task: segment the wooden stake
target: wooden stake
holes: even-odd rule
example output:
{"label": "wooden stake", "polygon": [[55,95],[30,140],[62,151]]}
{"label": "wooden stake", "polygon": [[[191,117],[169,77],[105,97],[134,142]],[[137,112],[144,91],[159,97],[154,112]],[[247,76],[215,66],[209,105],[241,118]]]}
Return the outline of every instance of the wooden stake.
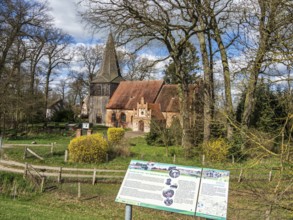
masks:
{"label": "wooden stake", "polygon": [[64,161],[65,162],[67,162],[68,158],[68,150],[65,150]]}
{"label": "wooden stake", "polygon": [[26,159],[27,155],[27,147],[25,147],[24,152],[23,159]]}
{"label": "wooden stake", "polygon": [[95,185],[96,179],[96,168],[94,168],[93,177],[92,181],[92,185]]}
{"label": "wooden stake", "polygon": [[202,165],[205,165],[205,155],[203,153],[202,158]]}
{"label": "wooden stake", "polygon": [[236,163],[235,162],[235,159],[233,154],[232,156],[232,164]]}
{"label": "wooden stake", "polygon": [[41,189],[40,187],[41,194],[44,190],[45,178],[44,175],[41,179]]}
{"label": "wooden stake", "polygon": [[272,180],[272,170],[270,170],[269,175],[269,179],[268,179],[270,183]]}
{"label": "wooden stake", "polygon": [[51,143],[51,155],[53,155],[54,149],[54,143]]}
{"label": "wooden stake", "polygon": [[241,169],[238,180],[238,182],[239,184],[242,180],[243,169]]}
{"label": "wooden stake", "polygon": [[26,179],[28,171],[28,164],[29,163],[25,162],[25,167],[24,174],[23,178]]}
{"label": "wooden stake", "polygon": [[81,185],[79,181],[78,184],[78,200],[81,196]]}
{"label": "wooden stake", "polygon": [[109,156],[110,155],[106,154],[106,162],[110,161],[109,160]]}
{"label": "wooden stake", "polygon": [[176,155],[174,153],[173,159],[173,163],[176,163]]}
{"label": "wooden stake", "polygon": [[62,167],[59,168],[58,182],[59,183],[61,183],[62,173]]}

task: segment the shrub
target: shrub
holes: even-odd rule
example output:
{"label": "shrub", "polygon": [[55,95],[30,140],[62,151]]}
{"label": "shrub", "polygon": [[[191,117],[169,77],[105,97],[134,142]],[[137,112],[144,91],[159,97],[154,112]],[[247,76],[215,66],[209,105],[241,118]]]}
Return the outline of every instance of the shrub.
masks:
{"label": "shrub", "polygon": [[63,109],[65,110],[57,111],[53,114],[53,115],[51,119],[51,121],[62,122],[74,121],[74,114],[73,110],[69,109]]}
{"label": "shrub", "polygon": [[243,138],[241,134],[236,131],[234,131],[231,140],[229,140],[229,146],[230,144],[229,153],[232,159],[232,154],[236,160],[239,161],[244,160],[246,159],[248,155],[246,155],[244,150],[247,146],[248,148],[247,143],[248,141]]}
{"label": "shrub", "polygon": [[116,157],[127,157],[131,155],[130,149],[129,147],[129,143],[125,140],[127,139],[123,139],[123,140],[119,142],[119,146],[118,144],[112,145],[110,145],[108,150],[109,158],[110,160],[115,158]]}
{"label": "shrub", "polygon": [[122,128],[109,128],[107,132],[108,140],[111,144],[118,144],[123,138],[125,134],[125,130]]}
{"label": "shrub", "polygon": [[208,161],[220,162],[223,161],[227,158],[229,151],[230,146],[224,139],[220,138],[218,139],[209,141],[203,145],[203,152]]}
{"label": "shrub", "polygon": [[93,135],[87,136],[83,136],[76,138],[73,139],[68,146],[69,154],[70,161],[77,162],[98,163],[104,162],[106,160],[106,156],[108,147],[107,142],[102,136],[101,134],[95,134]]}

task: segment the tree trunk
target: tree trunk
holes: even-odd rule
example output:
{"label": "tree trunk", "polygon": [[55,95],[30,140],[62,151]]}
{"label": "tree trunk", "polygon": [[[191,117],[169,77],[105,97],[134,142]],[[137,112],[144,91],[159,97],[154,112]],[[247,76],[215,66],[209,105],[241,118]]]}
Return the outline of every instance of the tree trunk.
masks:
{"label": "tree trunk", "polygon": [[205,40],[205,36],[203,32],[198,32],[197,35],[199,40],[201,53],[203,65],[204,73],[204,140],[202,141],[206,142],[210,139],[211,133],[211,122],[212,116],[211,111],[212,101],[211,92],[213,88],[211,86],[212,71],[210,68],[209,61],[209,57],[207,51],[206,43]]}
{"label": "tree trunk", "polygon": [[[189,97],[189,87],[187,82],[186,81],[185,83],[183,78],[183,82],[179,84],[179,93],[180,107],[180,111],[182,131],[182,146],[184,147],[185,151],[185,156],[190,158],[191,154],[191,150],[193,145],[192,142],[190,134],[190,125],[189,118],[190,120]],[[176,72],[179,75],[183,75],[185,74],[181,74],[180,61],[175,61],[174,59],[175,64]]]}
{"label": "tree trunk", "polygon": [[227,138],[229,139],[232,137],[233,133],[233,128],[230,122],[230,120],[234,120],[233,106],[232,103],[231,86],[230,73],[228,59],[227,52],[222,40],[220,32],[217,25],[215,17],[213,17],[213,27],[215,35],[216,36],[214,36],[220,50],[221,58],[221,59],[223,70],[225,89],[225,109],[227,120],[226,129],[227,127]]}
{"label": "tree trunk", "polygon": [[[259,43],[256,54],[255,58],[252,63],[252,67],[250,71],[250,75],[245,99],[243,116],[242,117],[242,124],[247,127],[249,127],[251,114],[253,113],[255,105],[255,93],[258,79],[264,58],[269,48],[269,41],[272,33],[276,27],[275,20],[276,10],[278,6],[278,1],[274,1],[267,5],[265,0],[259,1],[260,13],[259,36],[260,36]],[[266,14],[269,13],[269,15]]]}

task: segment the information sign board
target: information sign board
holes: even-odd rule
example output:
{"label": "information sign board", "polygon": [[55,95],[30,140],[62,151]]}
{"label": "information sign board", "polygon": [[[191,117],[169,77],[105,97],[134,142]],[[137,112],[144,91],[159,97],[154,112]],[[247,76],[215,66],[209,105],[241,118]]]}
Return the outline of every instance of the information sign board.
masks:
{"label": "information sign board", "polygon": [[82,123],[82,129],[89,129],[90,128],[90,124],[88,123]]}
{"label": "information sign board", "polygon": [[[228,190],[229,172],[209,169],[204,169],[197,167],[185,166],[152,162],[136,160],[132,160],[126,173],[115,201],[127,204],[167,211],[194,216],[208,217],[212,219],[226,219],[227,202]],[[218,208],[213,206],[210,212],[209,209],[211,205],[218,206]],[[215,202],[209,200],[215,198]],[[206,191],[210,190],[210,194]]]}

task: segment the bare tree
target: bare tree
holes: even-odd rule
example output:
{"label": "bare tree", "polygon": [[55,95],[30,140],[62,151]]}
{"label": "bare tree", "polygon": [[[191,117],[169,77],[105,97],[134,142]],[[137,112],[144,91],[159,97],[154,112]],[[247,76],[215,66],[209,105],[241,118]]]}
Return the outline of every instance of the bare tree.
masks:
{"label": "bare tree", "polygon": [[152,74],[156,71],[155,67],[154,66],[154,61],[149,60],[147,57],[141,57],[136,54],[125,54],[123,63],[122,68],[124,73],[123,75],[125,79],[130,80],[149,80],[154,78]]}
{"label": "bare tree", "polygon": [[44,50],[43,66],[45,73],[45,108],[47,108],[48,103],[49,89],[49,85],[52,73],[53,73],[55,69],[66,66],[70,63],[72,59],[72,55],[68,52],[68,47],[72,41],[72,37],[69,35],[64,33],[59,29],[54,29],[56,28],[52,29],[48,29],[46,35],[46,44]]}
{"label": "bare tree", "polygon": [[1,13],[0,22],[0,39],[1,45],[0,50],[0,77],[2,76],[5,66],[8,62],[9,52],[15,41],[19,37],[25,38],[26,37],[33,37],[37,32],[33,31],[38,28],[44,24],[50,21],[50,19],[46,12],[48,9],[45,4],[37,1],[15,0],[4,0],[0,2],[0,15]]}
{"label": "bare tree", "polygon": [[86,46],[82,45],[77,47],[77,52],[80,57],[80,60],[86,70],[86,74],[84,76],[84,83],[88,90],[89,91],[91,80],[92,82],[93,78],[95,75],[102,60],[102,54],[103,50],[102,46],[98,45],[94,46]]}
{"label": "bare tree", "polygon": [[29,55],[34,40],[41,36],[42,30],[51,22],[51,18],[47,14],[48,9],[45,4],[38,1],[16,0],[9,1],[7,0],[0,1],[0,84],[1,91],[0,96],[1,101],[0,108],[0,117],[2,121],[2,127],[13,124],[14,126],[27,117],[34,114],[33,111],[28,111],[29,106],[33,105],[32,100],[29,101],[27,94],[29,89],[28,76],[31,74],[28,62],[27,63]]}

